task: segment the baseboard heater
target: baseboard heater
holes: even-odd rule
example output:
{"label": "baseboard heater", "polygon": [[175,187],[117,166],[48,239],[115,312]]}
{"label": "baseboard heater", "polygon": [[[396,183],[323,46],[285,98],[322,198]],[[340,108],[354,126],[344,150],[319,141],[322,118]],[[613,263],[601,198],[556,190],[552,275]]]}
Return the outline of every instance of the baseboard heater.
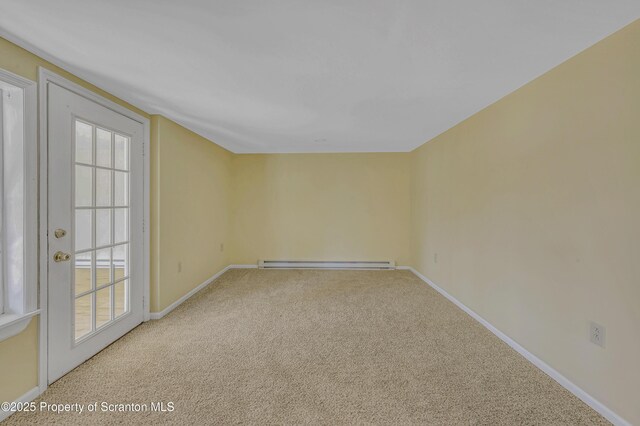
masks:
{"label": "baseboard heater", "polygon": [[349,270],[360,269],[391,270],[396,269],[395,261],[320,261],[298,260],[258,260],[258,267],[264,269],[344,269]]}

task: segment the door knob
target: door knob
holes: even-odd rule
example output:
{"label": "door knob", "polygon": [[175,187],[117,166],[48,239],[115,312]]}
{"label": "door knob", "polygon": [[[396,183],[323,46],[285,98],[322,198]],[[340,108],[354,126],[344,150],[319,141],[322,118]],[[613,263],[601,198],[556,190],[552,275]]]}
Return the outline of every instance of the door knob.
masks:
{"label": "door knob", "polygon": [[66,234],[66,230],[58,228],[54,232],[54,236],[59,239],[60,238],[64,237]]}
{"label": "door knob", "polygon": [[53,256],[54,261],[57,262],[69,261],[71,256],[70,255],[70,254],[59,251],[57,251]]}

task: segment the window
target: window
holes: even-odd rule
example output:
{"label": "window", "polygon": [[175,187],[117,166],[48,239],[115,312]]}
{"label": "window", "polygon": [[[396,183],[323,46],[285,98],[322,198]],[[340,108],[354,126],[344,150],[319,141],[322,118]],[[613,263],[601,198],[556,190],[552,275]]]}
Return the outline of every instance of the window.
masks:
{"label": "window", "polygon": [[37,311],[37,179],[36,112],[36,83],[0,69],[0,341],[20,332],[28,324],[29,320]]}

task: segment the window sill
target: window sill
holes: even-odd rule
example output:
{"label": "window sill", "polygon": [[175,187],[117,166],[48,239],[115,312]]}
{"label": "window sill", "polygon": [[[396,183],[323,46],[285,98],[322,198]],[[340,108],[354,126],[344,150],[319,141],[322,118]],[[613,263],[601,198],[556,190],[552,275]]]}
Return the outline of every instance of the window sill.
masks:
{"label": "window sill", "polygon": [[20,333],[26,328],[32,318],[40,313],[40,310],[36,310],[26,314],[4,314],[0,315],[0,342]]}

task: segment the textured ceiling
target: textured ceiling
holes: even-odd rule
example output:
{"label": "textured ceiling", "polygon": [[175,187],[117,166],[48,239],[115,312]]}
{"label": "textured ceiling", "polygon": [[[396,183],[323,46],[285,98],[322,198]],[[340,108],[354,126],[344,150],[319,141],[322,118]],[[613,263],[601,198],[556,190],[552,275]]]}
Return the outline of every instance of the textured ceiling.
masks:
{"label": "textured ceiling", "polygon": [[0,29],[3,36],[43,56],[121,98],[149,112],[161,114],[235,152],[319,152],[408,151],[425,142],[627,24],[640,17],[639,0],[421,0],[417,1],[361,0],[272,1],[144,0],[0,0]]}

